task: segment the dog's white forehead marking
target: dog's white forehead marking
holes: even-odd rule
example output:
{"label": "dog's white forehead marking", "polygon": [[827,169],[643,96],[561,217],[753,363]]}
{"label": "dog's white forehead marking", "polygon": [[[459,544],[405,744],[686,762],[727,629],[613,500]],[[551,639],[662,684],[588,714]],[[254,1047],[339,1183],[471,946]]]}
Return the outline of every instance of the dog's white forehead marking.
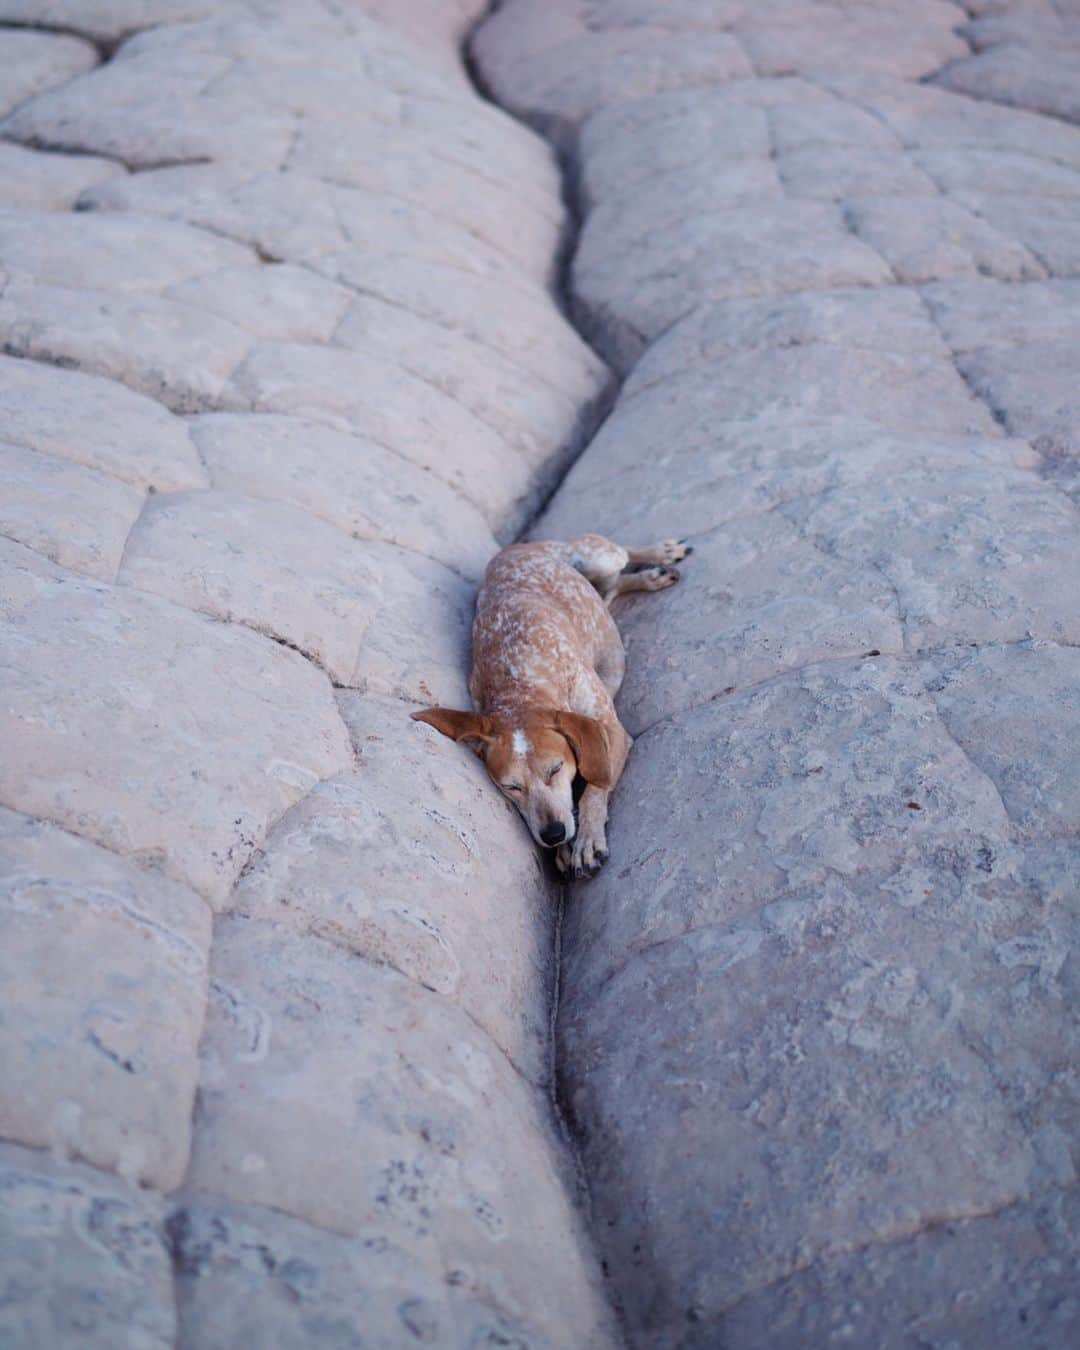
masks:
{"label": "dog's white forehead marking", "polygon": [[531,748],[530,744],[523,730],[519,729],[515,729],[512,736],[512,748],[515,755],[520,756],[525,756],[530,752]]}

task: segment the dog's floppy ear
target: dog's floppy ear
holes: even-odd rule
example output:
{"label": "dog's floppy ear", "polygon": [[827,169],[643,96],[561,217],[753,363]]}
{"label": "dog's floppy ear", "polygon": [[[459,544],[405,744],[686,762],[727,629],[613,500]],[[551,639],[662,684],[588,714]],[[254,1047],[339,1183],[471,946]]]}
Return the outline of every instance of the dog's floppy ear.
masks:
{"label": "dog's floppy ear", "polygon": [[496,737],[494,721],[491,717],[471,711],[460,711],[436,707],[411,713],[412,719],[426,723],[454,741],[472,744],[477,748],[491,743]]}
{"label": "dog's floppy ear", "polygon": [[577,760],[578,771],[587,782],[599,788],[609,788],[611,784],[611,773],[610,752],[607,735],[601,723],[595,718],[567,711],[556,711],[554,718],[554,726],[569,742]]}

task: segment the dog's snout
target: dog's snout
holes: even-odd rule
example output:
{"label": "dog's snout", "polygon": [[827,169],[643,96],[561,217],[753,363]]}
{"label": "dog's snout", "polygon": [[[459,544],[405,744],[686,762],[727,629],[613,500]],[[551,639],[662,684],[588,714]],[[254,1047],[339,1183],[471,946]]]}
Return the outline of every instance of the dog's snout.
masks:
{"label": "dog's snout", "polygon": [[543,827],[540,831],[540,839],[546,846],[555,846],[563,842],[566,836],[566,828],[562,823],[556,822]]}

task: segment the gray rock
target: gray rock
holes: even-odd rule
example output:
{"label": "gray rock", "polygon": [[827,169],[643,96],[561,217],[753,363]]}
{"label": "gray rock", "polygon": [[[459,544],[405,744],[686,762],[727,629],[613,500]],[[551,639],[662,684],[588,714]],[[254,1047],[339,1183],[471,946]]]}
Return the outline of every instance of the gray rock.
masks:
{"label": "gray rock", "polygon": [[216,414],[192,419],[190,432],[210,473],[214,487],[224,492],[290,503],[359,539],[381,538],[415,552],[427,554],[467,576],[478,577],[499,546],[478,510],[441,480],[376,442],[303,419],[271,415]]}
{"label": "gray rock", "polygon": [[160,402],[177,413],[204,411],[218,403],[229,377],[250,346],[250,335],[223,319],[154,295],[80,290],[13,280],[0,297],[0,343],[5,354],[77,369],[105,377]]}
{"label": "gray rock", "polygon": [[343,692],[338,698],[357,754],[357,768],[319,786],[279,821],[238,884],[232,903],[238,912],[315,934],[369,961],[390,966],[463,1008],[528,1078],[542,1083],[549,1077],[549,990],[554,910],[544,866],[517,815],[491,788],[486,773],[473,755],[448,745],[428,728],[408,720],[407,707],[394,701]]}
{"label": "gray rock", "polygon": [[68,34],[55,34],[7,27],[0,36],[0,116],[5,115],[29,98],[53,85],[60,85],[97,64],[97,54],[90,44]]}
{"label": "gray rock", "polygon": [[131,1181],[168,1190],[181,1182],[187,1165],[197,1071],[197,1053],[206,1000],[210,912],[192,891],[53,826],[0,808],[0,904],[3,933],[0,956],[8,1005],[19,1017],[6,1016],[0,1026],[6,1088],[0,1112],[0,1129],[5,1137],[114,1170]]}
{"label": "gray rock", "polygon": [[91,156],[36,152],[15,144],[1,143],[0,148],[0,207],[9,208],[59,210],[72,208],[83,192],[94,186],[124,173],[124,167],[111,161]]}
{"label": "gray rock", "polygon": [[218,492],[172,495],[150,501],[128,541],[118,581],[219,619],[251,628],[300,651],[324,668],[334,682],[414,699],[425,699],[424,682],[428,680],[434,697],[452,699],[460,689],[471,611],[472,591],[459,577],[432,561],[382,543],[353,540],[331,525],[292,506]]}
{"label": "gray rock", "polygon": [[0,356],[0,409],[5,439],[50,456],[65,459],[114,477],[138,488],[167,492],[208,486],[207,475],[183,422],[151,399],[135,393],[112,381],[30,361]]}
{"label": "gray rock", "polygon": [[795,1350],[808,1344],[828,1347],[871,1342],[883,1350],[901,1350],[917,1336],[930,1344],[958,1343],[994,1347],[1022,1343],[1043,1350],[1070,1344],[1080,1330],[1080,1314],[1070,1278],[1077,1262],[1077,1199],[1075,1187],[973,1219],[929,1225],[913,1237],[819,1261],[779,1283],[747,1297],[726,1311],[719,1325],[720,1334],[734,1344],[768,1343],[784,1350]]}
{"label": "gray rock", "polygon": [[214,623],[151,595],[80,580],[18,546],[4,543],[3,739],[7,750],[0,765],[0,800],[15,809],[54,821],[73,832],[180,880],[215,902],[223,901],[245,862],[275,819],[320,780],[347,768],[353,758],[325,676],[297,654],[246,630]]}
{"label": "gray rock", "polygon": [[[1074,726],[1080,716],[1080,651],[1076,647],[1027,642],[1013,645],[960,649],[935,654],[923,662],[923,674],[950,732],[976,764],[992,779],[1017,830],[1031,838],[1074,835],[1080,822],[1080,766],[1076,759]],[[1051,718],[1045,716],[1043,701],[1054,710]]]}
{"label": "gray rock", "polygon": [[805,201],[734,208],[701,217],[684,216],[660,234],[646,237],[627,253],[608,258],[602,233],[594,232],[587,220],[573,268],[576,307],[588,334],[616,368],[624,372],[637,361],[644,347],[703,300],[714,301],[735,297],[859,285],[883,285],[892,279],[882,258],[849,233],[836,206]]}
{"label": "gray rock", "polygon": [[204,1042],[200,1109],[190,1181],[195,1190],[212,1190],[233,1203],[264,1205],[348,1237],[403,1247],[439,1291],[462,1278],[474,1297],[516,1324],[535,1329],[539,1343],[605,1345],[611,1341],[608,1315],[581,1252],[581,1219],[570,1206],[545,1099],[521,1079],[491,1039],[451,1003],[399,974],[370,964],[311,936],[302,938],[278,924],[230,918],[219,925],[214,947],[211,1002]]}
{"label": "gray rock", "polygon": [[115,292],[156,291],[198,275],[255,262],[250,251],[226,239],[170,221],[118,213],[86,215],[30,211],[4,211],[0,213],[0,266],[20,278],[33,278],[47,286]]}
{"label": "gray rock", "polygon": [[312,418],[336,428],[372,438],[438,478],[476,505],[493,530],[500,534],[522,517],[533,484],[528,459],[454,397],[424,380],[388,355],[374,350],[356,351],[302,344],[260,341],[234,372],[222,397],[225,406],[235,411],[260,411]]}
{"label": "gray rock", "polygon": [[[1071,1103],[1060,1076],[1073,1040],[1062,1020],[1071,980],[1064,966],[1070,919],[1050,911],[997,854],[987,873],[970,853],[962,870],[932,871],[916,895],[873,896],[857,878],[836,879],[766,907],[742,923],[730,921],[652,947],[614,976],[584,1007],[571,1002],[561,1018],[569,1070],[566,1087],[584,1142],[599,1229],[609,1261],[630,1273],[621,1289],[638,1340],[667,1345],[712,1345],[746,1300],[763,1317],[779,1318],[788,1281],[820,1263],[845,1264],[864,1283],[873,1280],[875,1252],[943,1224],[976,1219],[1074,1182],[1067,1146]],[[879,1293],[858,1311],[868,1335],[884,1316],[908,1329],[944,1277],[923,1272]],[[1009,1237],[1015,1260],[1039,1246],[1033,1205]],[[818,1323],[839,1320],[847,1291],[840,1281],[828,1287]],[[953,1309],[946,1293],[943,1336],[986,1313]],[[1046,1342],[1054,1345],[1071,1314],[1063,1307]],[[1052,1265],[1046,1272],[1059,1299],[1065,1293]],[[630,1016],[640,1031],[632,1040],[620,1033]],[[1011,1327],[992,1344],[1011,1344]]]}
{"label": "gray rock", "polygon": [[115,580],[127,538],[144,502],[143,492],[101,472],[16,445],[0,444],[0,473],[4,481],[4,493],[0,503],[0,533],[69,568],[106,581]]}
{"label": "gray rock", "polygon": [[0,1333],[7,1345],[22,1347],[50,1346],[60,1350],[113,1350],[120,1346],[167,1350],[175,1344],[176,1320],[170,1257],[161,1228],[161,1199],[89,1168],[56,1162],[46,1154],[5,1144],[0,1146]]}
{"label": "gray rock", "polygon": [[168,1226],[177,1265],[176,1285],[181,1344],[224,1350],[243,1344],[273,1345],[278,1350],[303,1350],[317,1344],[395,1350],[404,1345],[522,1345],[551,1350],[558,1344],[516,1317],[478,1286],[473,1272],[466,1268],[440,1269],[439,1263],[419,1257],[411,1244],[395,1242],[378,1232],[349,1239],[264,1207],[232,1204],[199,1195],[177,1205],[169,1215]]}

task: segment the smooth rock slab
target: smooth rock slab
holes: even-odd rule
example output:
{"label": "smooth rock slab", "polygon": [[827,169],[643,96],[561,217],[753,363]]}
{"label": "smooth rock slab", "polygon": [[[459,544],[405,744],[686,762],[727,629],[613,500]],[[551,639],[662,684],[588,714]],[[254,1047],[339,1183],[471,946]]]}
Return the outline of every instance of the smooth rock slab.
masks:
{"label": "smooth rock slab", "polygon": [[[1022,940],[1024,963],[1042,939],[1063,957],[1070,939],[1044,915],[1040,901],[1007,871],[969,874],[967,886],[910,909],[837,878],[787,903],[768,906],[752,924],[700,931],[649,950],[591,998],[575,999],[559,1019],[568,1098],[584,1142],[598,1228],[630,1322],[642,1344],[715,1347],[733,1306],[813,1263],[911,1237],[924,1229],[995,1213],[1048,1184],[1067,1185],[1075,1179],[1066,1148],[1076,1103],[1061,1079],[1077,1042],[1063,1027],[1071,981],[1061,966],[1039,985],[998,955]],[[825,1296],[833,1308],[843,1299],[843,1286]],[[880,1303],[867,1310],[876,1325],[883,1315]],[[920,1292],[912,1312],[927,1311]]]}
{"label": "smooth rock slab", "polygon": [[173,286],[167,293],[170,298],[198,307],[224,318],[259,337],[298,342],[329,342],[353,299],[348,292],[306,269],[290,264],[264,264],[229,268],[199,276]]}
{"label": "smooth rock slab", "polygon": [[218,402],[228,379],[251,345],[250,335],[224,319],[148,293],[128,294],[71,289],[13,281],[0,298],[0,348],[7,354],[68,367],[75,366],[90,374],[105,376],[160,401],[177,413],[204,411]]}
{"label": "smooth rock slab", "polygon": [[179,22],[201,17],[219,7],[210,0],[4,0],[0,7],[0,18],[7,22],[45,25],[84,32],[90,38],[98,41],[109,42],[125,37],[133,31],[158,24]]}
{"label": "smooth rock slab", "polygon": [[1080,828],[1080,764],[1075,751],[1080,730],[1080,648],[1027,642],[1008,646],[988,646],[973,650],[962,648],[928,657],[921,666],[942,718],[964,750],[995,783],[1012,820],[1022,832],[1032,837],[1075,835]]}
{"label": "smooth rock slab", "polygon": [[[201,53],[170,52],[167,47],[139,56],[128,54],[42,93],[15,109],[4,123],[5,135],[24,144],[111,157],[136,170],[190,160],[234,160],[250,168],[278,170],[287,154],[295,127],[295,117],[287,110],[264,106],[250,99],[222,96],[201,98],[204,87],[226,74],[232,61],[225,51]],[[178,118],[175,111],[182,106],[185,116]]]}
{"label": "smooth rock slab", "polygon": [[[631,419],[620,419],[617,435],[598,434],[587,456],[580,457],[534,532],[535,537],[568,537],[595,530],[632,544],[665,538],[695,536],[742,516],[755,516],[801,498],[909,474],[920,476],[945,468],[969,470],[977,466],[1033,469],[1041,466],[1041,457],[1024,441],[1000,437],[912,436],[884,432],[870,420],[840,416],[792,420],[784,414],[716,425],[708,445],[679,444],[618,466],[623,427],[631,428]],[[688,590],[693,591],[693,576],[688,574]]]}
{"label": "smooth rock slab", "polygon": [[[563,223],[561,202],[557,190],[541,194],[533,186],[532,156],[508,154],[497,115],[489,105],[477,104],[460,118],[456,113],[431,129],[411,122],[403,127],[376,121],[356,125],[347,139],[340,136],[340,109],[329,110],[329,102],[321,113],[306,117],[288,161],[288,170],[316,179],[359,189],[373,196],[422,208],[497,250],[526,274],[544,280],[546,263],[556,254]],[[480,109],[490,114],[490,126],[477,114]],[[549,174],[540,172],[545,188]]]}
{"label": "smooth rock slab", "polygon": [[1080,169],[1080,129],[1033,113],[955,94],[926,83],[915,83],[862,74],[854,63],[848,72],[829,75],[827,86],[843,99],[870,110],[908,148],[924,150],[958,150],[979,148],[997,153],[1012,150]]}
{"label": "smooth rock slab", "polygon": [[98,61],[98,54],[91,45],[71,35],[6,28],[0,31],[0,116],[6,115],[19,104],[52,85],[58,85],[95,66]]}
{"label": "smooth rock slab", "polygon": [[44,285],[111,292],[156,291],[205,273],[257,263],[247,247],[173,221],[122,213],[66,213],[8,210],[0,212],[0,266],[17,276],[33,278]]}
{"label": "smooth rock slab", "polygon": [[887,285],[894,279],[879,255],[849,233],[836,206],[811,200],[739,207],[702,217],[691,215],[642,240],[621,256],[608,258],[602,233],[593,232],[587,219],[572,269],[575,309],[598,348],[617,369],[627,372],[650,342],[703,301],[834,287]]}
{"label": "smooth rock slab", "polygon": [[649,348],[627,379],[622,392],[627,399],[669,378],[685,374],[688,368],[714,364],[747,353],[824,344],[837,348],[948,361],[949,350],[917,293],[896,287],[881,289],[836,289],[730,300],[717,304],[700,306]]}
{"label": "smooth rock slab", "polygon": [[928,1344],[978,1345],[989,1350],[1009,1350],[1021,1342],[1038,1350],[1063,1350],[1080,1336],[1080,1312],[1073,1277],[1080,1254],[1076,1237],[1080,1229],[1076,1187],[979,1218],[930,1226],[914,1237],[816,1262],[811,1267],[744,1299],[724,1313],[720,1328],[726,1343],[736,1347],[768,1344],[778,1350],[872,1344],[882,1350],[906,1350],[915,1335]]}
{"label": "smooth rock slab", "polygon": [[78,579],[13,543],[2,546],[4,627],[0,737],[6,749],[0,764],[0,803],[46,819],[187,884],[217,904],[224,900],[241,868],[272,822],[319,781],[351,765],[352,755],[325,676],[301,656],[246,630],[215,623],[152,596]]}
{"label": "smooth rock slab", "polygon": [[204,1039],[201,1101],[190,1183],[234,1202],[266,1205],[344,1235],[400,1245],[446,1280],[461,1270],[477,1297],[554,1344],[608,1345],[608,1322],[578,1216],[570,1206],[543,1097],[525,1084],[487,1035],[452,1004],[393,971],[378,968],[311,936],[301,938],[279,925],[230,918],[219,925],[215,940],[211,1007]]}
{"label": "smooth rock slab", "polygon": [[879,568],[895,587],[908,648],[916,649],[967,642],[999,642],[1039,636],[1053,641],[1080,641],[1080,597],[1073,579],[1080,573],[1080,539],[1075,530],[1075,510],[1066,498],[1028,470],[974,465],[968,468],[934,470],[829,493],[816,501],[795,502],[781,509],[829,553]]}
{"label": "smooth rock slab", "polygon": [[681,583],[671,592],[620,600],[616,616],[626,641],[628,673],[619,697],[620,716],[632,736],[663,718],[816,661],[902,650],[903,638],[892,587],[872,568],[854,566],[826,556],[777,513],[732,522],[696,540]]}
{"label": "smooth rock slab", "polygon": [[433,474],[476,504],[493,529],[500,533],[523,513],[523,503],[535,490],[528,460],[453,398],[382,354],[265,341],[259,342],[232,377],[225,398],[227,408],[309,417],[377,441]]}
{"label": "smooth rock slab", "polygon": [[1011,433],[1029,438],[1040,452],[1052,459],[1080,459],[1080,357],[1074,337],[1063,341],[1031,342],[1010,349],[994,346],[961,354],[956,362],[975,391],[983,398]]}
{"label": "smooth rock slab", "polygon": [[161,1227],[162,1214],[160,1198],[91,1169],[53,1161],[47,1154],[0,1143],[0,1339],[10,1347],[48,1347],[52,1350],[118,1350],[119,1346],[149,1350],[171,1350],[175,1343],[176,1321],[170,1256]]}
{"label": "smooth rock slab", "polygon": [[0,476],[4,485],[0,503],[0,533],[71,569],[109,582],[115,579],[127,537],[143,506],[143,492],[93,469],[0,441]]}
{"label": "smooth rock slab", "polygon": [[236,911],[321,937],[368,960],[387,965],[456,1003],[484,1029],[526,1076],[542,1084],[549,1075],[548,1018],[553,912],[545,865],[516,812],[501,799],[475,756],[409,719],[407,704],[343,692],[338,698],[357,752],[358,768],[319,786],[277,824],[241,880],[233,897]]}
{"label": "smooth rock slab", "polygon": [[912,662],[886,657],[817,664],[669,718],[638,738],[616,795],[608,835],[612,860],[567,916],[564,983],[571,1000],[584,997],[636,954],[695,930],[748,922],[767,905],[801,901],[820,893],[832,880],[883,905],[919,906],[930,896],[953,897],[1013,836],[995,785],[956,746]]}
{"label": "smooth rock slab", "polygon": [[992,195],[972,190],[963,194],[963,202],[1001,233],[1019,240],[1037,259],[1051,277],[1067,278],[1080,276],[1080,222],[1077,211],[1077,200],[1072,197],[1049,196],[1033,199],[1021,195],[1010,196]]}
{"label": "smooth rock slab", "polygon": [[682,33],[643,28],[587,30],[576,2],[542,6],[533,0],[519,0],[496,11],[474,34],[471,47],[478,66],[498,102],[529,121],[562,146],[571,145],[575,126],[594,110],[621,99],[637,98],[685,85],[698,86],[751,76],[752,68],[738,42],[726,32],[698,32],[690,43]]}
{"label": "smooth rock slab", "polygon": [[[1050,40],[1046,44],[1034,43],[1029,47],[1011,43],[980,52],[966,60],[953,62],[936,76],[936,82],[956,92],[991,101],[1026,108],[1076,123],[1080,121],[1080,97],[1077,93],[1075,75],[1080,43],[1075,35],[1072,43]],[[1078,32],[1074,19],[1074,35]]]}
{"label": "smooth rock slab", "polygon": [[1067,341],[1075,331],[1076,315],[1080,308],[1080,281],[1056,280],[1022,286],[1004,287],[982,282],[948,282],[928,286],[921,292],[946,341],[955,352],[961,353],[977,349],[1024,346],[1031,343],[1054,343]]}
{"label": "smooth rock slab", "polygon": [[185,424],[151,399],[131,391],[112,381],[31,361],[2,356],[0,360],[0,415],[5,440],[109,474],[138,488],[168,492],[209,486],[207,476]]}
{"label": "smooth rock slab", "polygon": [[967,47],[954,31],[957,17],[953,6],[940,0],[917,0],[901,14],[882,4],[832,6],[813,3],[771,4],[748,7],[733,27],[760,76],[783,76],[795,72],[846,72],[853,68],[865,73],[916,80],[935,71],[949,60],[967,54]]}
{"label": "smooth rock slab", "polygon": [[434,474],[425,471],[378,443],[307,420],[274,415],[220,414],[192,419],[190,431],[217,490],[290,503],[360,539],[381,539],[430,556],[469,577],[478,577],[499,546],[479,511]]}
{"label": "smooth rock slab", "polygon": [[591,420],[592,406],[541,384],[518,363],[435,323],[367,296],[356,299],[333,337],[336,345],[393,359],[409,372],[452,398],[534,464],[541,464],[554,447],[577,449],[583,424]]}
{"label": "smooth rock slab", "polygon": [[6,1138],[82,1159],[139,1183],[167,1190],[180,1184],[187,1165],[199,1043],[205,1005],[211,916],[204,902],[186,888],[48,824],[0,808],[0,962],[9,1014],[0,1024],[0,1056],[5,1066],[5,1090],[0,1112],[0,1130]]}
{"label": "smooth rock slab", "polygon": [[519,1345],[554,1350],[555,1343],[500,1308],[496,1301],[477,1288],[473,1272],[462,1267],[445,1273],[437,1259],[379,1236],[345,1238],[263,1207],[231,1204],[197,1196],[171,1212],[167,1224],[177,1263],[177,1302],[181,1345],[208,1350],[232,1350],[239,1345],[272,1345],[277,1350],[307,1350],[320,1343],[388,1350],[414,1345],[477,1346]]}
{"label": "smooth rock slab", "polygon": [[847,203],[847,216],[855,232],[885,257],[900,283],[911,285],[952,277],[990,277],[1000,281],[1025,282],[1044,278],[1047,270],[1025,246],[999,231],[959,202],[933,197],[915,198],[901,202],[889,197],[861,197]]}
{"label": "smooth rock slab", "polygon": [[123,166],[110,161],[90,156],[34,151],[15,144],[3,143],[0,147],[0,207],[45,210],[62,210],[72,208],[82,192],[100,183],[123,174]]}
{"label": "smooth rock slab", "polygon": [[692,365],[620,401],[591,444],[582,470],[599,479],[626,465],[642,464],[665,455],[685,459],[720,448],[732,427],[778,433],[786,423],[792,435],[808,425],[832,423],[840,436],[862,429],[878,437],[883,431],[907,438],[997,437],[1002,431],[987,408],[970,391],[949,358],[932,340],[924,354],[913,354],[823,342],[745,350],[712,363]]}
{"label": "smooth rock slab", "polygon": [[395,257],[393,269],[388,269],[380,259],[360,251],[328,255],[311,261],[314,268],[358,292],[378,298],[498,352],[523,367],[548,386],[580,402],[605,393],[611,380],[607,368],[551,303],[549,293],[536,287],[511,283],[494,287],[484,278],[450,265],[426,264],[404,257]]}
{"label": "smooth rock slab", "polygon": [[218,492],[170,495],[150,501],[128,543],[118,582],[153,593],[218,619],[247,626],[298,649],[324,667],[334,681],[404,697],[423,698],[425,684],[439,697],[453,697],[460,686],[471,616],[472,587],[434,561],[385,544],[353,540],[330,525],[292,506]]}

